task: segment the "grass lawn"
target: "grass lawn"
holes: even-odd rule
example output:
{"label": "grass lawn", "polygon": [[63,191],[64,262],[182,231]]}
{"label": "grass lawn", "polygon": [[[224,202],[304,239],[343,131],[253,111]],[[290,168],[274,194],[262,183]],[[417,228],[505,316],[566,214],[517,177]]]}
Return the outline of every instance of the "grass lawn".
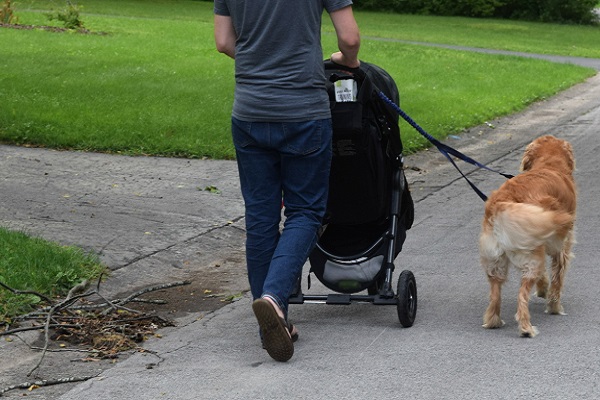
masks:
{"label": "grass lawn", "polygon": [[[141,155],[225,158],[234,158],[229,128],[230,112],[233,99],[233,61],[215,51],[212,33],[212,3],[186,0],[80,0],[85,27],[98,34],[56,33],[39,30],[0,29],[0,39],[4,45],[0,49],[0,99],[0,142]],[[539,60],[463,52],[377,40],[370,37],[423,41],[568,54],[576,47],[581,49],[579,55],[598,56],[600,49],[590,43],[600,43],[600,28],[582,27],[489,20],[411,16],[356,12],[363,36],[360,58],[384,67],[394,77],[400,90],[403,109],[433,135],[442,138],[493,118],[520,110],[532,102],[548,97],[594,74],[593,70],[567,65],[559,65]],[[22,0],[16,10],[20,24],[51,24],[44,14],[54,2],[35,0]],[[414,152],[427,145],[417,132],[405,124],[401,129],[406,152]],[[323,43],[325,58],[337,49],[332,26],[325,16]]]}
{"label": "grass lawn", "polygon": [[[0,282],[15,290],[28,291],[33,291],[44,294],[49,298],[66,293],[83,279],[97,279],[106,269],[98,260],[96,256],[84,253],[79,248],[62,246],[39,239],[30,237],[22,233],[12,232],[0,227]],[[9,321],[11,316],[31,311],[41,300],[38,296],[30,294],[21,294],[13,293],[4,287],[0,287],[0,331],[3,323]]]}
{"label": "grass lawn", "polygon": [[564,25],[520,21],[451,17],[402,15],[361,12],[356,17],[363,36],[370,38],[381,38],[455,45],[503,50],[555,55],[600,58],[600,26]]}

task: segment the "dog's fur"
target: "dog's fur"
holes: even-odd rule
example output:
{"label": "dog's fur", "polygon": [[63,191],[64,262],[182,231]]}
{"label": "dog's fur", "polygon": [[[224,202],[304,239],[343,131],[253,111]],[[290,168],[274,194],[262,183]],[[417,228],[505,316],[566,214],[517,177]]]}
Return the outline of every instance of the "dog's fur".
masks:
{"label": "dog's fur", "polygon": [[[574,240],[574,227],[576,207],[576,188],[573,176],[575,162],[572,146],[566,141],[550,136],[544,136],[535,140],[527,146],[521,164],[521,174],[507,181],[497,190],[492,193],[485,205],[485,211],[479,243],[481,262],[490,283],[490,303],[483,317],[483,328],[498,328],[505,324],[500,318],[501,296],[501,286],[506,280],[509,266],[513,265],[522,272],[521,285],[519,291],[516,318],[521,336],[534,337],[538,331],[531,323],[528,304],[532,289],[535,284],[538,296],[547,299],[547,313],[565,315],[560,300],[564,277],[572,255],[571,250]],[[546,253],[552,258],[550,282],[545,265]]]}

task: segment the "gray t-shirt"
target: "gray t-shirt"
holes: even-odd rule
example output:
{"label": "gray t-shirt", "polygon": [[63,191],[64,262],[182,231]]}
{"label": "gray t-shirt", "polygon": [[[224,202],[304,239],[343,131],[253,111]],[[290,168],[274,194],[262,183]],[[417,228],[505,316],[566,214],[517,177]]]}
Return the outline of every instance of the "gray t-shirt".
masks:
{"label": "gray t-shirt", "polygon": [[329,102],[325,87],[325,78],[323,66],[323,53],[321,45],[321,20],[324,9],[331,12],[352,4],[352,0],[214,0],[214,14],[231,17],[237,35],[235,59],[235,78],[236,82],[232,115],[239,120],[269,122],[284,121],[297,122],[330,118]]}

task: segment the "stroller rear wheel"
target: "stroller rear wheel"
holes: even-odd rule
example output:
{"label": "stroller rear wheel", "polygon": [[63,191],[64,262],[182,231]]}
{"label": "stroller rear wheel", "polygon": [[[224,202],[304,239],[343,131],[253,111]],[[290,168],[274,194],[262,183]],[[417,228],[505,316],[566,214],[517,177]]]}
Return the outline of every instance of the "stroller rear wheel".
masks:
{"label": "stroller rear wheel", "polygon": [[411,327],[413,324],[416,316],[417,308],[417,289],[415,277],[411,271],[405,270],[399,275],[397,290],[397,307],[398,317],[401,324],[404,328]]}

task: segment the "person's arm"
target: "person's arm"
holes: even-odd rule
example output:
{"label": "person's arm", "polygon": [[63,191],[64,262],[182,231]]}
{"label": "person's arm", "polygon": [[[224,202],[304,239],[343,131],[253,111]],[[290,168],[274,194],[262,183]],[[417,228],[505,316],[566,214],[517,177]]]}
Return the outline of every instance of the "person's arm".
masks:
{"label": "person's arm", "polygon": [[236,33],[230,16],[219,15],[215,14],[214,19],[214,34],[216,47],[219,52],[223,53],[232,58],[235,58]]}
{"label": "person's arm", "polygon": [[339,52],[331,54],[331,60],[336,63],[352,68],[357,68],[361,65],[358,59],[358,54],[360,46],[360,39],[359,28],[353,15],[352,6],[347,6],[330,13],[330,17],[333,23],[337,35]]}

